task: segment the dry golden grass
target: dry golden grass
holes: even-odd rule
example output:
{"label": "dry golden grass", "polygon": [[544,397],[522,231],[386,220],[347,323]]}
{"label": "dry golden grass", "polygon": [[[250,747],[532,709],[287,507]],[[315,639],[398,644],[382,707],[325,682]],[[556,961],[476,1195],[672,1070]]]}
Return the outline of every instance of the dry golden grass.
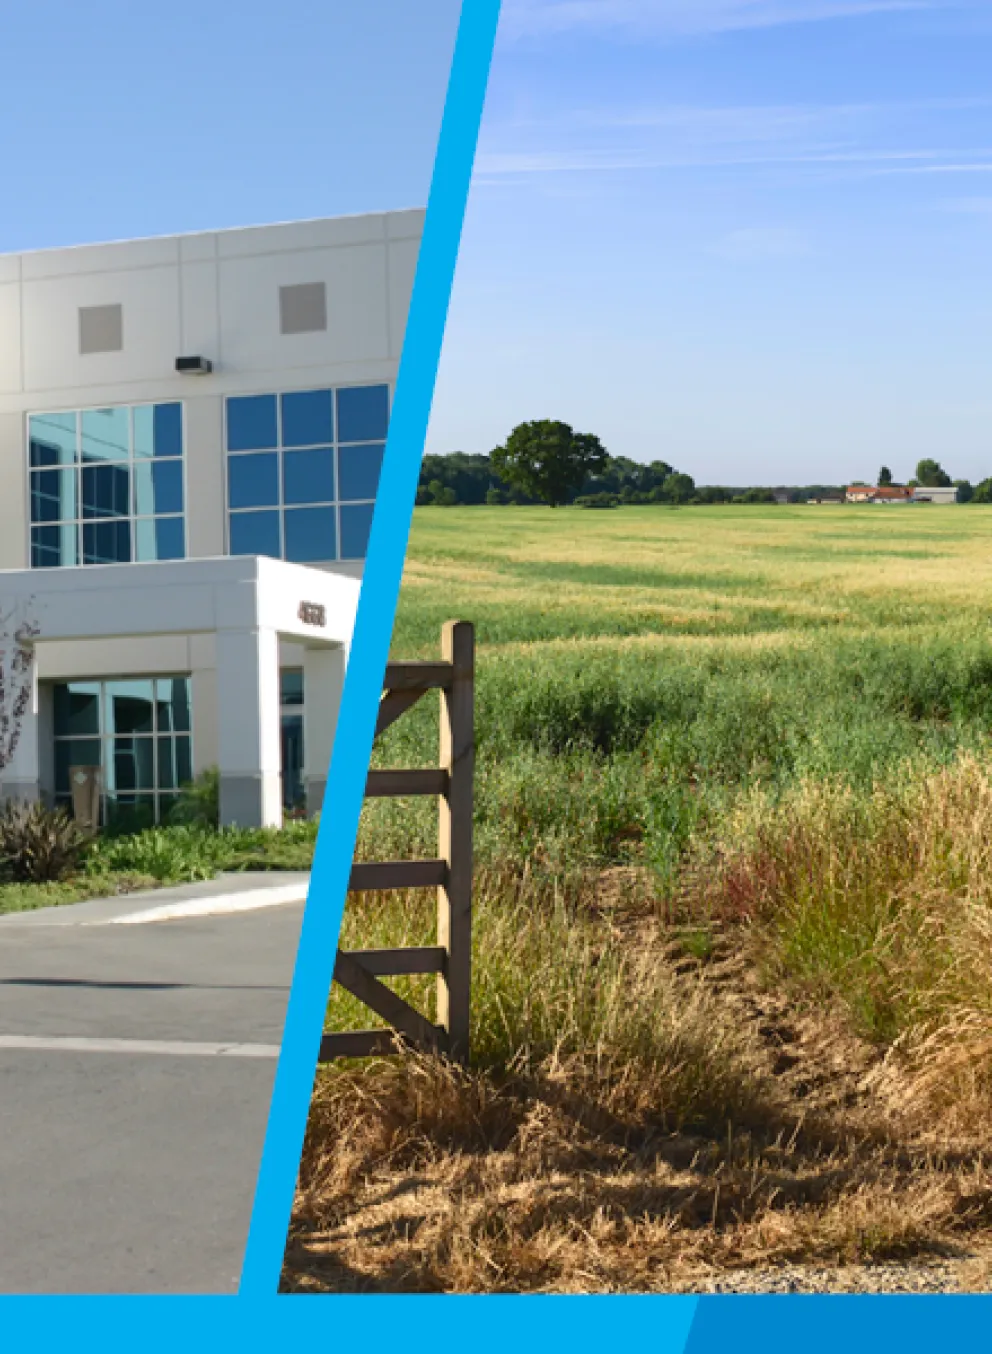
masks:
{"label": "dry golden grass", "polygon": [[[739,962],[753,938],[739,932],[725,941],[726,960],[702,997],[710,1039],[733,1051],[726,1066],[746,1085],[751,1127],[743,1130],[731,1117],[722,1134],[715,1119],[692,1130],[672,1128],[665,1100],[680,1083],[677,1054],[646,1096],[643,1067],[605,1068],[595,1056],[551,1054],[519,1071],[465,1071],[412,1055],[361,1070],[322,1073],[313,1104],[284,1285],[294,1291],[583,1292],[677,1291],[698,1286],[714,1274],[795,1264],[832,1266],[970,1255],[992,1230],[992,1166],[973,1137],[937,1148],[901,1119],[891,1100],[870,1076],[879,1054],[841,1029],[813,1019],[797,1024],[752,984],[753,961]],[[665,966],[673,990],[686,989],[684,1048],[700,1038],[698,980],[658,954],[653,969]],[[978,1260],[966,1281],[981,1284]]]}
{"label": "dry golden grass", "polygon": [[[984,954],[974,954],[966,905],[944,952],[974,975],[950,988],[944,960],[898,973],[904,991],[912,980],[915,1005],[903,1036],[888,1044],[864,1037],[840,997],[814,1004],[775,978],[774,906],[722,923],[711,910],[703,933],[653,906],[647,881],[635,871],[613,872],[556,897],[536,881],[483,880],[477,922],[476,1066],[470,1072],[416,1056],[322,1073],[314,1096],[284,1283],[296,1291],[581,1292],[679,1291],[700,1287],[715,1275],[820,1265],[852,1282],[853,1265],[959,1259],[961,1286],[979,1287],[992,1234],[992,1171],[987,1026],[978,1018],[988,983]],[[925,889],[934,916],[954,908],[941,834],[947,831],[973,866],[981,860],[986,783],[967,760],[957,775],[931,778],[916,788],[932,807],[907,863],[874,821],[878,849],[895,875]],[[836,873],[852,828],[850,805],[810,790],[806,820],[781,808],[793,851],[798,823],[827,829],[825,844],[807,838],[804,853],[790,858],[797,875],[828,855]],[[970,815],[972,855],[960,831],[960,814]],[[774,815],[762,827],[765,851],[774,839]],[[779,875],[780,904],[789,903],[791,886]]]}

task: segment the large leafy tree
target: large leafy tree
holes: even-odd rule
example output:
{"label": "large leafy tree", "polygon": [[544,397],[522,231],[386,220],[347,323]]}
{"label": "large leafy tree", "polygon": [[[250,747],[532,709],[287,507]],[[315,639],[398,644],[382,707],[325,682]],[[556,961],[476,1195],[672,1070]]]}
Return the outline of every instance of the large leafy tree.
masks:
{"label": "large leafy tree", "polygon": [[877,483],[879,487],[887,487],[893,485],[893,480],[892,473],[889,467],[883,465],[880,469],[878,475]]}
{"label": "large leafy tree", "polygon": [[949,476],[935,459],[925,458],[918,463],[916,470],[916,479],[919,485],[926,487],[949,487],[952,482]]}
{"label": "large leafy tree", "polygon": [[663,486],[663,492],[668,501],[677,504],[687,502],[694,493],[695,485],[692,477],[684,473],[674,472],[666,477]]}
{"label": "large leafy tree", "polygon": [[532,498],[540,499],[553,507],[566,503],[570,495],[580,488],[589,476],[601,473],[607,465],[608,455],[596,435],[576,432],[566,423],[548,420],[536,420],[518,425],[511,433],[504,445],[493,450],[490,463],[505,482]]}

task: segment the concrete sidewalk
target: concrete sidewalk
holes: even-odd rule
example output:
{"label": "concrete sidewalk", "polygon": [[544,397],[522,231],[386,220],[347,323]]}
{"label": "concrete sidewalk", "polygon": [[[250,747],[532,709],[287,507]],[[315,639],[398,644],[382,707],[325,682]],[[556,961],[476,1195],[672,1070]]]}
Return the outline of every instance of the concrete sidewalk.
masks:
{"label": "concrete sidewalk", "polygon": [[117,922],[172,920],[182,917],[218,915],[304,901],[310,877],[308,872],[247,871],[220,875],[210,880],[90,900],[64,906],[45,907],[31,911],[0,914],[0,928],[81,926]]}
{"label": "concrete sidewalk", "polygon": [[[0,918],[0,1293],[233,1293],[237,1288],[297,944],[308,875],[256,874]],[[162,909],[191,907],[201,913],[162,920]]]}

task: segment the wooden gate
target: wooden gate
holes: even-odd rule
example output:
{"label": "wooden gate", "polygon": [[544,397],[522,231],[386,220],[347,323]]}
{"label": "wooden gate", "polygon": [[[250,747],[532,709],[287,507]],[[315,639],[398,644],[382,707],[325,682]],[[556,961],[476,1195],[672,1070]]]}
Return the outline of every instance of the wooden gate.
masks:
{"label": "wooden gate", "polygon": [[[437,768],[372,770],[368,774],[365,797],[436,796],[439,800],[439,854],[436,859],[355,863],[352,868],[348,892],[434,887],[437,891],[437,945],[431,946],[338,952],[333,980],[387,1022],[391,1028],[326,1033],[321,1042],[320,1061],[396,1053],[398,1041],[466,1063],[469,1055],[472,918],[474,731],[474,630],[468,622],[448,622],[442,630],[442,661],[391,663],[387,666],[376,728],[377,737],[432,689],[441,692],[440,764]],[[383,977],[437,973],[437,1025],[430,1021],[379,980]]]}

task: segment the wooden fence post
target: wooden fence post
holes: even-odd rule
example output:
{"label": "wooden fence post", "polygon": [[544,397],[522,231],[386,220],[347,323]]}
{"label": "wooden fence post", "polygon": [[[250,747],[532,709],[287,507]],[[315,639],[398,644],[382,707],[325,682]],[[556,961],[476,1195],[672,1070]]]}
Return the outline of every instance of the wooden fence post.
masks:
{"label": "wooden fence post", "polygon": [[451,682],[441,691],[440,766],[447,775],[446,792],[439,801],[439,855],[446,863],[445,881],[438,887],[437,943],[445,952],[445,962],[437,984],[437,1023],[447,1032],[448,1054],[454,1059],[467,1063],[469,1056],[472,926],[474,738],[474,628],[469,622],[448,622],[442,632],[442,659],[452,665]]}
{"label": "wooden fence post", "polygon": [[[439,853],[435,859],[353,862],[349,892],[414,888],[437,889],[437,945],[338,952],[333,979],[391,1027],[324,1033],[319,1061],[387,1055],[397,1050],[397,1042],[467,1062],[469,1057],[473,872],[474,694],[474,628],[469,622],[448,622],[442,632],[443,661],[388,663],[375,733],[379,736],[429,691],[440,690],[440,767],[368,770],[366,797],[431,796],[439,799]],[[432,1023],[379,979],[390,976],[437,974],[437,1023]]]}

